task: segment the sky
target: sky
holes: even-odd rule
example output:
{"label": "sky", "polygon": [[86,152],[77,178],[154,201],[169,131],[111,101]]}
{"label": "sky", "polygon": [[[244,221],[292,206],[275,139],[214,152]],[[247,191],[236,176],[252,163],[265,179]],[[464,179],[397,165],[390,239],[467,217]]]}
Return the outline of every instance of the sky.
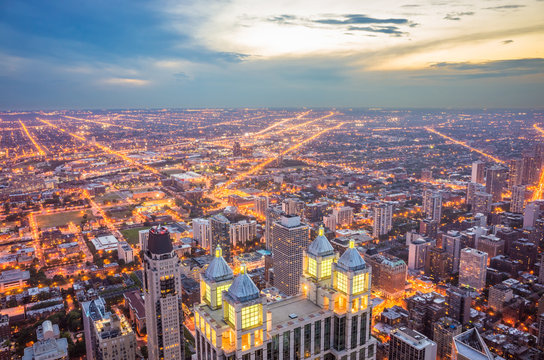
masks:
{"label": "sky", "polygon": [[0,0],[0,108],[4,110],[142,108],[231,107],[311,107],[544,108],[544,0],[479,0],[475,1],[435,0],[146,0]]}

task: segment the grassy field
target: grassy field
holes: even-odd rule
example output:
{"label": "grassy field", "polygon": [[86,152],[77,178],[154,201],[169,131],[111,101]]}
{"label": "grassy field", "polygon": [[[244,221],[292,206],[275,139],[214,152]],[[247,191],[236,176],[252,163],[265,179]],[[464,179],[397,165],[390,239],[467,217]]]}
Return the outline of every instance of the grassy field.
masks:
{"label": "grassy field", "polygon": [[96,197],[95,200],[95,201],[100,203],[109,202],[116,200],[121,201],[122,199],[118,192],[110,192],[100,196]]}
{"label": "grassy field", "polygon": [[40,228],[47,228],[66,225],[70,222],[72,222],[77,225],[81,223],[82,218],[84,214],[87,214],[87,219],[89,220],[94,219],[91,210],[86,210],[84,211],[74,211],[57,213],[44,215],[40,215],[36,216],[37,223]]}
{"label": "grassy field", "polygon": [[138,244],[139,240],[139,231],[142,230],[146,230],[150,228],[151,227],[138,227],[140,228],[135,228],[131,229],[121,230],[121,232],[125,238],[129,243],[134,245]]}

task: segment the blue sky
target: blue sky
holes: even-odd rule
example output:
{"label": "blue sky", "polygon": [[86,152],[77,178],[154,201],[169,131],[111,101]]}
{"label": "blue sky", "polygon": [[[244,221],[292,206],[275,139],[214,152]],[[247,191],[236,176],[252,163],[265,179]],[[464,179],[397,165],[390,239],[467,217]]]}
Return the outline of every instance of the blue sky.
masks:
{"label": "blue sky", "polygon": [[239,107],[328,106],[351,107],[542,107],[544,98],[544,11],[544,1],[487,0],[475,2],[428,0],[415,1],[381,0],[278,0],[273,2],[257,0],[208,0],[33,1],[0,0],[0,109],[162,107]]}

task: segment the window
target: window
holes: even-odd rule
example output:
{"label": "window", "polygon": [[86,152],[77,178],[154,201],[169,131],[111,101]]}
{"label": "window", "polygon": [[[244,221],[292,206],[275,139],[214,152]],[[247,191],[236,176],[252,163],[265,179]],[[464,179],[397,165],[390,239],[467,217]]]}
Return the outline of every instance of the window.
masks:
{"label": "window", "polygon": [[348,280],[346,275],[342,273],[337,271],[336,273],[335,271],[336,281],[336,289],[345,293],[348,293]]}
{"label": "window", "polygon": [[263,351],[264,350],[260,349],[255,352],[255,360],[263,360]]}
{"label": "window", "polygon": [[204,297],[205,301],[209,304],[211,304],[211,289],[209,285],[207,284],[205,284],[205,292]]}
{"label": "window", "polygon": [[200,316],[198,312],[195,312],[194,318],[195,318],[195,325],[198,329],[199,328],[199,324]]}
{"label": "window", "polygon": [[363,292],[366,291],[366,286],[365,286],[367,274],[358,274],[360,275],[355,275],[353,279],[353,294],[358,294]]}
{"label": "window", "polygon": [[352,317],[351,336],[351,342],[350,346],[352,349],[357,347],[357,334],[358,320],[358,316],[356,315]]}
{"label": "window", "polygon": [[331,322],[331,318],[329,317],[325,319],[324,326],[324,351],[326,351],[330,349],[330,342]]}
{"label": "window", "polygon": [[320,278],[328,278],[331,276],[332,264],[333,260],[331,257],[330,259],[326,259],[322,260],[320,270]]}
{"label": "window", "polygon": [[366,342],[367,316],[366,312],[361,315],[360,326],[360,345],[364,345]]}
{"label": "window", "polygon": [[342,351],[345,350],[346,324],[346,318],[344,317],[336,317],[335,315],[334,320],[334,324],[333,345],[334,349],[338,351]]}
{"label": "window", "polygon": [[[217,286],[216,299],[216,304],[218,307],[222,305],[222,292],[228,290],[228,289],[230,286],[230,284],[226,284],[218,287]],[[208,291],[207,289],[206,291]]]}
{"label": "window", "polygon": [[362,297],[361,298],[361,303],[360,310],[365,310],[368,306],[368,296],[364,296]]}
{"label": "window", "polygon": [[308,267],[307,271],[310,276],[317,277],[317,265],[316,260],[310,257],[308,257]]}
{"label": "window", "polygon": [[235,310],[234,306],[233,306],[227,302],[226,301],[223,305],[224,311],[225,321],[231,324],[231,325],[235,325],[236,321],[235,320]]}
{"label": "window", "polygon": [[287,331],[283,333],[283,359],[289,359],[291,358],[290,351],[290,331]]}
{"label": "window", "polygon": [[304,328],[304,357],[307,358],[311,356],[311,324],[306,324]]}
{"label": "window", "polygon": [[262,312],[261,310],[262,304],[256,304],[242,308],[242,329],[246,329],[261,325],[262,321]]}
{"label": "window", "polygon": [[321,320],[317,320],[319,321],[316,321],[314,329],[314,354],[319,354],[321,351]]}
{"label": "window", "polygon": [[211,329],[211,338],[213,346],[216,347],[217,345],[217,340],[216,331],[213,329]]}

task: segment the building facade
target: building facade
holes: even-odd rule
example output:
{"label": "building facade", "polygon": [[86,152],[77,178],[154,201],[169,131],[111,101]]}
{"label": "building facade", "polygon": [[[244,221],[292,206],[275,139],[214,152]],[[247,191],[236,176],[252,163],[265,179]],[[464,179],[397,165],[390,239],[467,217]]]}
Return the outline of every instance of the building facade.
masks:
{"label": "building facade", "polygon": [[481,291],[485,287],[486,281],[486,275],[488,259],[487,253],[471,248],[465,248],[461,250],[459,277],[459,285],[461,286],[468,287],[477,291]]}

